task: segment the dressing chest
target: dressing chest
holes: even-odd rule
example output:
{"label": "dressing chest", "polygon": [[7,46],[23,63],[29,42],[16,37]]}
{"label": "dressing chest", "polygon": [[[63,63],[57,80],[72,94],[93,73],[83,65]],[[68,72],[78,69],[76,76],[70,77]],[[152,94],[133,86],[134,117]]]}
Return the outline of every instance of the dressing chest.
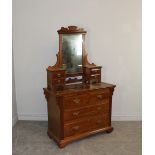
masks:
{"label": "dressing chest", "polygon": [[55,65],[47,67],[47,87],[43,89],[47,101],[48,117],[48,128],[47,133],[49,137],[56,141],[56,142],[60,148],[71,142],[85,137],[91,135],[104,131],[108,133],[112,132],[113,128],[111,125],[112,98],[115,85],[101,82],[101,71],[102,67],[98,66],[93,63],[89,63],[87,59],[87,54],[85,50],[85,38],[86,32],[84,29],[73,26],[69,26],[66,28],[62,27],[58,30],[59,38],[59,50],[57,56],[57,61]]}

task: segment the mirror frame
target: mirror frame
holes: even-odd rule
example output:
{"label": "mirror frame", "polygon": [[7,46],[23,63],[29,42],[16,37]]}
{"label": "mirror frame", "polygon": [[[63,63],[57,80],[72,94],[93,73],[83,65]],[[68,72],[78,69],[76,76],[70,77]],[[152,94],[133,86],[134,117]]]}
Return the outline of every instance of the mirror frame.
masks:
{"label": "mirror frame", "polygon": [[[63,57],[61,56],[63,55],[62,52],[62,41],[63,35],[72,35],[81,34],[82,36],[82,41],[83,39],[82,46],[82,67],[84,64],[84,60],[83,62],[84,58],[85,53],[86,55],[85,50],[85,36],[87,32],[82,28],[78,28],[77,26],[68,26],[67,28],[63,27],[57,31],[59,35],[59,44],[60,58],[60,62],[61,64],[59,65],[63,66],[62,61]],[[83,71],[79,72],[69,73],[66,73],[68,76],[79,75],[83,74]]]}
{"label": "mirror frame", "polygon": [[85,37],[87,32],[82,28],[78,28],[77,26],[69,26],[67,27],[62,27],[57,31],[59,36],[59,50],[57,56],[56,54],[57,58],[57,61],[55,65],[54,66],[50,66],[46,69],[53,71],[51,70],[56,70],[63,69],[62,56],[62,35],[65,34],[82,34],[82,40],[83,38],[82,47],[82,72],[78,73],[66,73],[67,77],[76,76],[82,75],[83,77],[83,67],[90,67],[97,66],[93,63],[89,63],[88,58],[87,60],[88,54],[85,49]]}

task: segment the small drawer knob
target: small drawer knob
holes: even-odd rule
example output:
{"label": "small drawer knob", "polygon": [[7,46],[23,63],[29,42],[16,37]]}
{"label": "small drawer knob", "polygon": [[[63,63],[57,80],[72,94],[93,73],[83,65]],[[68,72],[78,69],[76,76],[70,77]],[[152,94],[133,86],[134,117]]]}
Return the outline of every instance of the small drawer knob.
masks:
{"label": "small drawer knob", "polygon": [[100,111],[101,109],[101,107],[98,107],[97,110]]}
{"label": "small drawer knob", "polygon": [[74,126],[72,129],[72,130],[77,131],[79,130],[79,126]]}
{"label": "small drawer knob", "polygon": [[58,83],[62,82],[60,81],[62,80],[58,80]]}
{"label": "small drawer knob", "polygon": [[80,99],[77,98],[73,100],[74,102],[78,104],[79,102],[80,104]]}
{"label": "small drawer knob", "polygon": [[57,74],[57,77],[60,78],[61,76],[61,74]]}
{"label": "small drawer knob", "polygon": [[79,112],[73,112],[73,116],[78,116],[79,114]]}
{"label": "small drawer knob", "polygon": [[101,124],[101,122],[103,121],[99,120],[95,123],[97,124]]}
{"label": "small drawer knob", "polygon": [[103,96],[101,95],[97,95],[97,98],[101,100],[103,99]]}

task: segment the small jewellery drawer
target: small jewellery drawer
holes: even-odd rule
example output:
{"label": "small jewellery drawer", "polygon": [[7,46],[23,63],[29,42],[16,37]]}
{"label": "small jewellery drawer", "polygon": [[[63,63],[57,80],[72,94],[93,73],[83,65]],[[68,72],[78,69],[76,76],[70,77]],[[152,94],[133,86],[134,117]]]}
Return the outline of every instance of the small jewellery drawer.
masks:
{"label": "small jewellery drawer", "polygon": [[52,79],[56,79],[59,78],[57,79],[61,78],[65,78],[65,72],[63,71],[56,71],[58,72],[53,72],[52,75]]}
{"label": "small jewellery drawer", "polygon": [[73,109],[85,106],[89,104],[89,96],[87,95],[75,95],[71,97],[64,97],[63,100],[63,104],[65,109],[72,109],[73,107]]}
{"label": "small jewellery drawer", "polygon": [[81,133],[86,132],[90,130],[90,120],[88,119],[83,119],[85,120],[80,120],[80,121],[68,124],[65,124],[64,127],[64,137],[67,137],[75,135]]}
{"label": "small jewellery drawer", "polygon": [[66,122],[78,119],[85,117],[93,116],[101,114],[107,114],[109,111],[109,104],[103,104],[99,105],[91,106],[89,107],[80,109],[72,110],[68,110],[64,111],[64,121]]}
{"label": "small jewellery drawer", "polygon": [[90,74],[90,79],[100,79],[101,75],[99,74],[92,74],[91,76]]}
{"label": "small jewellery drawer", "polygon": [[60,84],[64,84],[65,83],[65,79],[63,78],[59,78],[61,79],[54,79],[52,80],[52,84],[54,85],[57,84],[55,85]]}
{"label": "small jewellery drawer", "polygon": [[91,69],[90,73],[93,74],[101,74],[101,69]]}

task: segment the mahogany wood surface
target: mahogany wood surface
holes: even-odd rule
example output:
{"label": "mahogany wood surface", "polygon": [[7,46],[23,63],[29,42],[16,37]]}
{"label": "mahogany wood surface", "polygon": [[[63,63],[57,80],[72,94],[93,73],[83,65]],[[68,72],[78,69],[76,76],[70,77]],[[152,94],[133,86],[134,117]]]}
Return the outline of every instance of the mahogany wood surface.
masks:
{"label": "mahogany wood surface", "polygon": [[[57,55],[57,61],[55,65],[47,67],[47,86],[44,90],[44,94],[47,101],[48,117],[48,128],[47,132],[48,136],[54,140],[58,145],[61,148],[70,143],[74,141],[100,132],[105,132],[109,133],[112,132],[113,128],[111,125],[112,97],[115,86],[112,84],[101,82],[101,66],[97,66],[93,63],[89,63],[85,49],[85,42],[83,42],[82,68],[82,72],[78,73],[68,74],[64,68],[63,70],[62,59],[61,44],[62,34],[75,34],[79,33],[83,34],[83,40],[85,37],[86,31],[83,29],[76,26],[70,26],[66,28],[62,27],[58,32],[59,36],[59,51]],[[81,76],[83,79],[76,79],[77,76]]]}
{"label": "mahogany wood surface", "polygon": [[[58,144],[61,147],[63,147],[70,142],[83,137],[83,135],[89,135],[93,132],[97,133],[97,131],[105,131],[109,134],[112,130],[111,123],[111,108],[112,100],[111,100],[115,85],[111,85],[103,83],[100,83],[100,87],[99,88],[98,84],[93,84],[89,87],[86,86],[78,88],[75,87],[75,89],[71,88],[69,90],[68,86],[64,86],[64,90],[53,92],[52,91],[48,89],[44,89],[44,92],[47,97],[48,105],[48,135],[54,139]],[[67,138],[67,143],[66,141]]]}

